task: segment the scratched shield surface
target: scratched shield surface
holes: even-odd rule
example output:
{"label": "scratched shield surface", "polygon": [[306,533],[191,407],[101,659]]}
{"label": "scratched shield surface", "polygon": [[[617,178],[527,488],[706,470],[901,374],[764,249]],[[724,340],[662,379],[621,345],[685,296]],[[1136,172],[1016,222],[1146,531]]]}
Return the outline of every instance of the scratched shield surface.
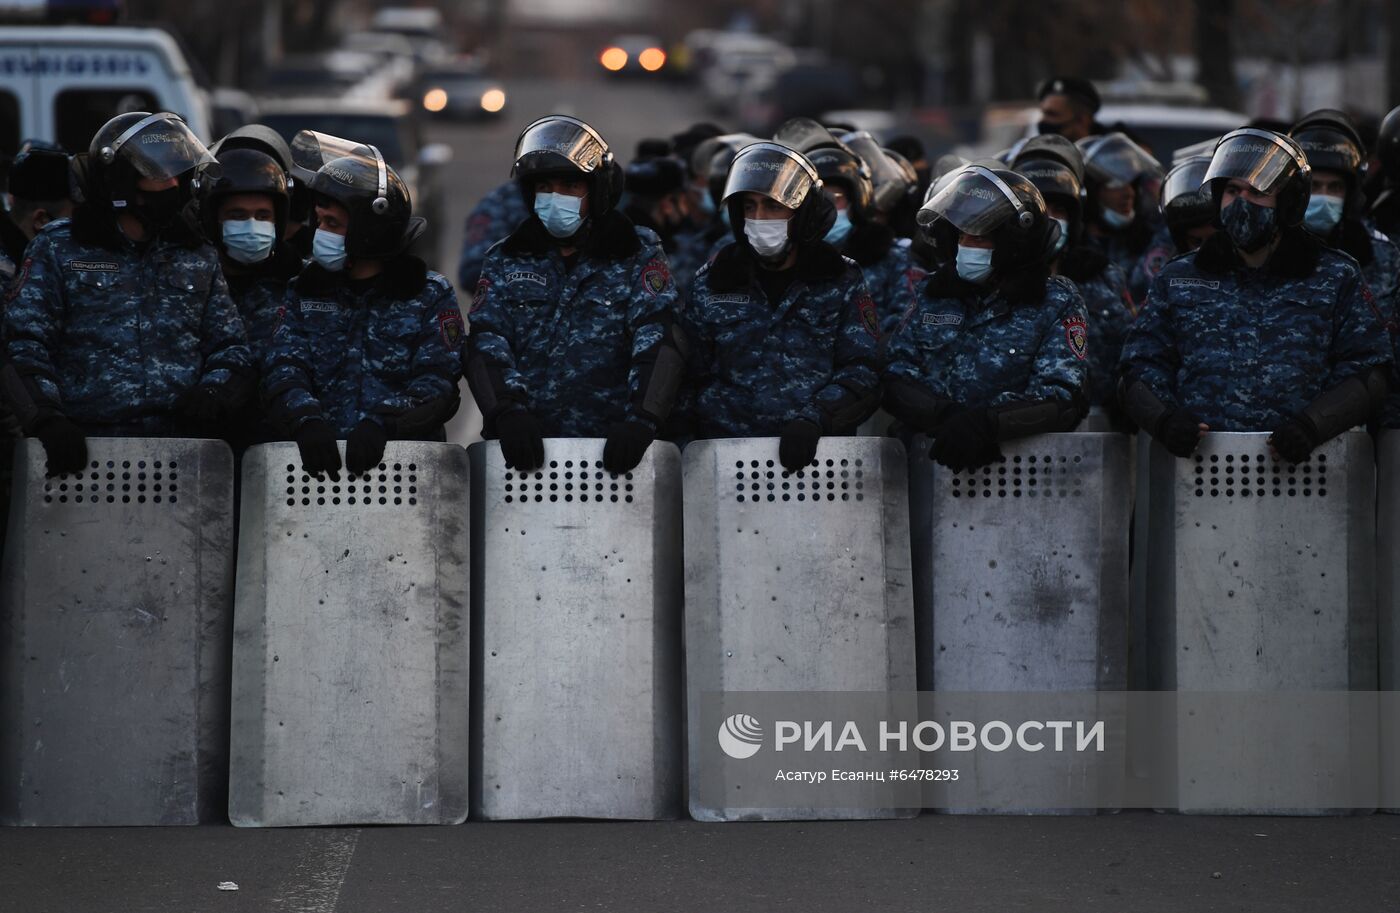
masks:
{"label": "scratched shield surface", "polygon": [[491,819],[574,817],[609,819],[661,819],[679,816],[682,790],[680,676],[682,590],[680,453],[672,443],[654,443],[634,471],[617,476],[602,469],[602,439],[545,439],[546,465],[526,474],[507,469],[496,441],[471,447],[473,479],[473,816]]}
{"label": "scratched shield surface", "polygon": [[106,826],[192,824],[223,818],[227,753],[228,656],[233,574],[233,457],[227,445],[219,441],[90,438],[88,467],[78,474],[46,478],[43,446],[32,438],[18,444],[0,603],[0,824]]}
{"label": "scratched shield surface", "polygon": [[[1294,465],[1273,458],[1264,433],[1211,433],[1190,458],[1177,459],[1153,442],[1149,470],[1149,536],[1146,556],[1149,688],[1185,691],[1369,691],[1377,688],[1376,541],[1376,471],[1370,435],[1353,430],[1318,447],[1305,462]],[[1177,757],[1178,808],[1197,813],[1288,813],[1287,795],[1312,796],[1319,786],[1346,780],[1351,774],[1350,756],[1378,737],[1375,716],[1340,714],[1318,727],[1308,752],[1279,752],[1245,723],[1203,731],[1198,721],[1183,717],[1179,725],[1181,743],[1223,746],[1218,757]],[[1305,806],[1298,815],[1343,811]]]}
{"label": "scratched shield surface", "polygon": [[234,641],[232,729],[229,815],[240,826],[456,823],[466,818],[468,706],[468,476],[466,452],[455,444],[391,441],[379,466],[359,476],[315,477],[304,472],[294,443],[269,444],[250,449],[245,458]]}
{"label": "scratched shield surface", "polygon": [[[937,692],[1039,692],[1123,690],[1127,681],[1128,535],[1131,505],[1129,440],[1125,434],[1085,432],[1034,436],[1002,445],[1003,458],[987,466],[957,473],[936,464],[927,457],[928,439],[918,437],[910,453],[911,497],[920,687]],[[1059,784],[1096,776],[1096,766],[1070,755],[1035,768],[993,754],[979,753],[962,773],[964,796],[976,792],[977,804],[948,811],[1087,812],[1094,810],[1053,807]],[[1046,806],[1017,809],[1004,795],[1044,795]],[[1031,789],[1025,780],[1033,776],[1043,779],[1043,788]],[[934,795],[929,804],[944,804]]]}
{"label": "scratched shield surface", "polygon": [[[777,438],[698,441],[685,448],[685,516],[686,673],[690,779],[720,776],[725,782],[722,804],[690,795],[690,814],[700,820],[795,820],[904,817],[918,812],[895,804],[893,787],[872,783],[865,802],[852,801],[842,808],[756,808],[745,805],[745,770],[734,764],[719,772],[704,769],[706,746],[717,736],[701,729],[703,696],[717,695],[720,719],[748,709],[725,702],[725,693],[773,691],[913,691],[916,683],[905,454],[894,438],[822,438],[813,464],[791,474],[779,465]],[[751,781],[748,795],[759,795]]]}

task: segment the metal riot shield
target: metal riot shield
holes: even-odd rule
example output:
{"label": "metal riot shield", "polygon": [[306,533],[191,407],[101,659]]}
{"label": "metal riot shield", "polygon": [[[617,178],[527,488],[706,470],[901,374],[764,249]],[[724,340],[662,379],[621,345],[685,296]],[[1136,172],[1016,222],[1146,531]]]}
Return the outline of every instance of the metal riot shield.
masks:
{"label": "metal riot shield", "polygon": [[664,819],[678,817],[681,805],[680,623],[682,611],[680,456],[675,445],[657,441],[634,470],[619,477],[603,470],[601,439],[547,439],[545,467],[527,474],[506,469],[497,442],[472,445],[473,499],[473,812],[486,819],[569,817],[616,819]]}
{"label": "metal riot shield", "polygon": [[460,823],[466,817],[468,762],[468,479],[466,451],[450,443],[389,442],[381,465],[360,476],[341,473],[337,481],[304,473],[295,444],[277,443],[254,447],[245,455],[234,641],[230,819],[239,826]]}
{"label": "metal riot shield", "polygon": [[[1384,692],[1400,692],[1400,430],[1390,429],[1381,434],[1378,449],[1378,514],[1376,571],[1379,618],[1379,689]],[[1380,795],[1383,812],[1400,813],[1400,720],[1389,714],[1381,718],[1381,772]],[[1388,709],[1395,705],[1385,702],[1382,707]]]}
{"label": "metal riot shield", "polygon": [[45,478],[45,454],[38,440],[26,439],[17,448],[0,606],[0,824],[109,826],[193,824],[222,818],[226,782],[228,659],[233,577],[233,457],[226,443],[206,440],[89,438],[89,466],[79,474]]}

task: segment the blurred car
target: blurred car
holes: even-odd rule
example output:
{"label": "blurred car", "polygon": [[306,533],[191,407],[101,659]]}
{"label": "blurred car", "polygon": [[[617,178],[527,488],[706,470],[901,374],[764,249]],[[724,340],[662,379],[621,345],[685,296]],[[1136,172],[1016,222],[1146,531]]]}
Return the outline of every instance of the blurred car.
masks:
{"label": "blurred car", "polygon": [[354,32],[344,36],[340,44],[343,50],[374,55],[379,62],[379,66],[386,68],[391,79],[398,85],[408,84],[413,80],[418,70],[418,63],[412,42],[403,35],[384,32]]}
{"label": "blurred car", "polygon": [[620,35],[599,54],[599,62],[605,71],[618,75],[645,75],[661,71],[666,65],[667,55],[659,38],[649,35]]}
{"label": "blurred car", "polygon": [[[704,53],[709,62],[702,71],[700,79],[705,102],[711,111],[724,114],[733,113],[737,99],[758,94],[772,87],[780,73],[796,65],[799,57],[792,49],[769,37],[745,33],[723,33],[709,38]],[[838,105],[829,103],[824,107],[834,107]]]}
{"label": "blurred car", "polygon": [[229,87],[215,87],[210,94],[210,100],[212,111],[212,136],[221,137],[234,130],[247,124],[257,122],[259,107],[253,96],[242,90]]}
{"label": "blurred car", "polygon": [[441,12],[437,9],[425,7],[385,7],[378,10],[372,18],[370,27],[373,32],[400,36],[409,42],[418,66],[423,67],[443,62],[451,56],[451,49],[444,37],[448,31]]}
{"label": "blurred car", "polygon": [[302,96],[315,95],[335,98],[347,95],[370,95],[379,92],[386,94],[393,83],[385,73],[382,60],[377,54],[342,49],[328,52],[288,55],[268,68],[264,73],[261,91],[265,94]]}
{"label": "blurred car", "polygon": [[507,97],[503,85],[487,75],[483,66],[473,61],[462,61],[456,63],[432,67],[423,72],[415,84],[412,100],[430,115],[457,120],[478,120],[499,117],[506,107]]}
{"label": "blurred car", "polygon": [[821,59],[801,60],[775,73],[770,83],[758,89],[745,92],[739,103],[738,120],[742,129],[764,136],[789,118],[801,116],[816,118],[834,108],[856,108],[862,101],[860,79],[852,67],[844,62]]}
{"label": "blurred car", "polygon": [[452,148],[442,143],[422,144],[418,123],[408,102],[397,100],[372,102],[310,98],[263,99],[260,122],[274,129],[290,142],[296,133],[305,128],[376,146],[408,186],[415,213],[428,219],[427,231],[416,247],[433,268],[440,264],[439,249],[445,234],[441,170],[452,158]]}

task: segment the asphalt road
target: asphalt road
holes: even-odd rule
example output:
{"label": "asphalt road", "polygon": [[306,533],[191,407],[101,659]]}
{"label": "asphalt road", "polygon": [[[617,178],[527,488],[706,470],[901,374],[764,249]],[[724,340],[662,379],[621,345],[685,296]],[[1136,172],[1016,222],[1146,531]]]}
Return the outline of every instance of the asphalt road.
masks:
{"label": "asphalt road", "polygon": [[[439,828],[243,830],[226,827],[100,830],[0,829],[0,909],[9,913],[113,913],[235,911],[321,913],[621,911],[673,911],[845,913],[856,911],[1110,913],[1300,913],[1394,911],[1400,899],[1400,815],[1313,819],[1190,817],[1135,812],[1097,818],[923,817],[905,821],[753,824],[536,822],[469,824]],[[239,884],[236,893],[217,890],[224,880]]]}
{"label": "asphalt road", "polygon": [[[430,122],[424,138],[450,145],[455,153],[443,176],[447,225],[439,261],[432,266],[456,282],[457,258],[466,216],[485,194],[509,178],[516,138],[524,127],[539,117],[556,112],[580,117],[599,130],[624,166],[632,158],[638,141],[646,137],[666,137],[707,116],[697,95],[687,88],[657,80],[604,78],[600,76],[573,82],[530,80],[507,82],[508,109],[496,120],[482,123]],[[448,427],[449,439],[465,445],[479,438],[480,417],[463,382],[463,409]],[[465,307],[468,290],[458,289]]]}

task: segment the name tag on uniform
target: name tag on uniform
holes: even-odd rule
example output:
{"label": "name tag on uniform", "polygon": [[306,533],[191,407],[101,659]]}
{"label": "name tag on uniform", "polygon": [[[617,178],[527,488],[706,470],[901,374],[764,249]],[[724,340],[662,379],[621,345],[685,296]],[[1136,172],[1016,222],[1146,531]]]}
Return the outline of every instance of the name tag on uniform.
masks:
{"label": "name tag on uniform", "polygon": [[959,314],[923,314],[921,322],[924,325],[960,325],[963,320],[963,315]]}
{"label": "name tag on uniform", "polygon": [[541,275],[536,273],[525,271],[514,271],[506,274],[505,279],[506,283],[524,282],[528,282],[540,285],[542,287],[547,287],[547,280]]}
{"label": "name tag on uniform", "polygon": [[339,310],[338,306],[334,301],[311,300],[303,300],[300,304],[300,308],[303,313],[308,312],[335,312]]}
{"label": "name tag on uniform", "polygon": [[70,270],[81,271],[118,272],[119,266],[116,262],[102,261],[69,260],[67,265]]}
{"label": "name tag on uniform", "polygon": [[708,303],[724,303],[745,304],[751,301],[750,295],[743,293],[723,293],[721,294],[710,294],[706,299]]}
{"label": "name tag on uniform", "polygon": [[1189,287],[1202,288],[1216,290],[1220,289],[1220,282],[1217,280],[1208,280],[1192,278],[1171,278],[1169,281],[1169,287]]}

